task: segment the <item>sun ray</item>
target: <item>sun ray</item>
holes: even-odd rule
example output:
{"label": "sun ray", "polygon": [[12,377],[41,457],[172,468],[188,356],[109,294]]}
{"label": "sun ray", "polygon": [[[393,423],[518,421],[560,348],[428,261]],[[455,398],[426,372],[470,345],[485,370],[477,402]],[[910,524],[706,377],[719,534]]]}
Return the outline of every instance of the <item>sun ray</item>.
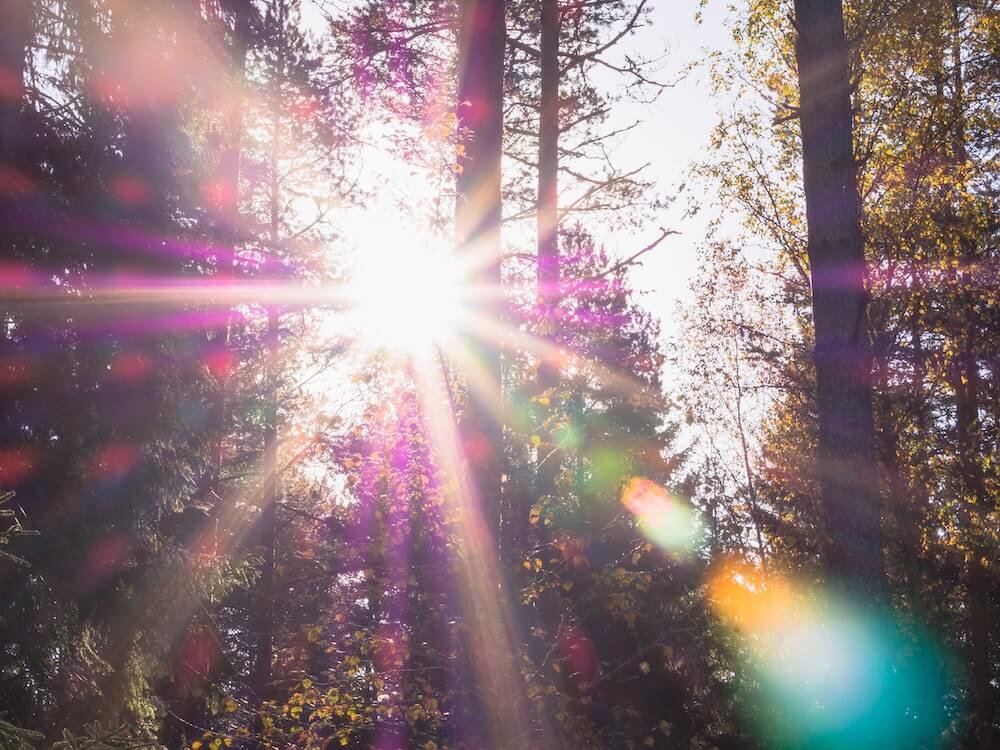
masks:
{"label": "sun ray", "polygon": [[428,427],[435,457],[447,479],[446,496],[458,519],[457,547],[454,552],[460,575],[460,593],[470,625],[472,659],[479,689],[485,693],[491,731],[497,747],[528,746],[532,731],[523,698],[524,684],[520,671],[516,621],[496,555],[496,545],[487,523],[461,446],[453,404],[442,362],[426,355],[415,369],[418,394]]}

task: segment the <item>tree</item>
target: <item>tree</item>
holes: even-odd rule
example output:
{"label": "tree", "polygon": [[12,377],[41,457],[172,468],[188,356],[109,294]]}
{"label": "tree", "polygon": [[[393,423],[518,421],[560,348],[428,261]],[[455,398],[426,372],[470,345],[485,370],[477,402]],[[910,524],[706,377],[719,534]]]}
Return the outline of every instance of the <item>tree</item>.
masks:
{"label": "tree", "polygon": [[16,186],[15,173],[17,156],[24,143],[25,130],[19,121],[24,100],[24,73],[29,44],[32,34],[33,4],[27,0],[6,3],[0,18],[3,30],[0,34],[0,67],[3,90],[0,108],[0,162],[5,172],[5,193],[13,193]]}
{"label": "tree", "polygon": [[[560,103],[559,39],[562,20],[558,0],[543,0],[541,10],[540,51],[540,110],[538,133],[538,182],[536,215],[538,302],[542,310],[552,312],[559,303],[560,289],[558,174],[559,161]],[[539,447],[538,495],[550,495],[554,490],[554,479],[558,471],[559,457],[548,435]],[[558,385],[559,369],[551,354],[547,353],[539,361],[538,388],[541,394]],[[550,314],[546,325],[555,327],[556,321]]]}
{"label": "tree", "polygon": [[[502,0],[463,0],[458,25],[458,51],[457,116],[464,135],[461,152],[457,165],[455,230],[457,247],[470,268],[468,282],[479,293],[473,314],[480,317],[486,325],[501,319],[501,247],[500,243],[503,74],[505,42],[505,7]],[[488,391],[476,394],[464,419],[463,442],[476,483],[480,503],[490,513],[498,513],[501,489],[501,461],[499,451],[502,435],[500,390],[502,382],[500,347],[492,341],[468,337],[468,346],[489,380]]]}
{"label": "tree", "polygon": [[[971,545],[985,541],[978,519],[994,512],[993,505],[973,503],[963,478],[957,410],[966,332],[993,330],[992,293],[985,290],[959,303],[955,295],[970,288],[961,278],[971,246],[980,261],[994,250],[993,229],[981,218],[989,212],[988,137],[978,129],[964,167],[957,166],[954,136],[962,120],[982,124],[996,121],[994,107],[980,105],[980,97],[955,97],[954,65],[977,67],[970,77],[980,91],[990,90],[996,81],[976,64],[984,37],[967,24],[959,53],[953,45],[953,10],[949,4],[878,4],[851,5],[847,16],[854,101],[855,150],[863,212],[863,233],[869,264],[869,329],[872,342],[878,454],[882,479],[885,565],[897,617],[927,622],[971,664],[972,620],[966,598]],[[708,170],[720,183],[726,201],[739,205],[751,235],[733,243],[733,252],[761,237],[774,256],[742,251],[765,293],[743,307],[743,341],[768,395],[758,496],[766,513],[765,540],[776,552],[772,565],[788,570],[811,569],[821,506],[811,456],[816,421],[813,366],[803,354],[811,344],[806,243],[797,171],[799,158],[793,40],[791,29],[767,39],[759,33],[782,24],[782,3],[756,4],[735,28],[742,55],[738,63],[748,83],[744,103],[717,131],[715,164]],[[972,675],[952,685],[960,705],[975,705]],[[974,727],[970,713],[959,707],[949,714],[959,735]],[[980,404],[980,439],[991,434],[990,407]],[[978,459],[988,483],[994,480],[982,460],[991,450],[978,443]],[[761,323],[756,303],[763,299],[770,309]],[[992,381],[989,368],[980,363],[979,376]],[[965,5],[966,24],[979,10]],[[960,308],[970,313],[956,316],[943,311]],[[996,550],[992,535],[986,548]]]}
{"label": "tree", "polygon": [[884,597],[884,570],[882,560],[881,508],[875,462],[870,370],[871,358],[867,322],[866,266],[853,143],[853,121],[845,35],[841,3],[796,0],[795,7],[798,36],[796,44],[799,78],[803,173],[814,318],[818,430],[817,461],[829,542],[826,554],[831,571],[849,587],[878,601]]}

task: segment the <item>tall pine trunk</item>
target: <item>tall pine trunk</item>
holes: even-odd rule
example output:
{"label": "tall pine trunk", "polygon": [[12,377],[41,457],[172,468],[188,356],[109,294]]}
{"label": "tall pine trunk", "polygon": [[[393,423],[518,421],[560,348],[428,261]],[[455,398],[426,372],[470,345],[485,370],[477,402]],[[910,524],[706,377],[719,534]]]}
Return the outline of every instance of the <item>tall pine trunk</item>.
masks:
{"label": "tall pine trunk", "polygon": [[231,95],[224,114],[225,142],[220,159],[220,195],[221,213],[220,222],[227,236],[227,242],[235,241],[240,230],[239,189],[244,121],[244,89],[246,82],[246,64],[251,35],[253,6],[245,0],[234,6],[232,39],[229,51],[229,63],[231,75]]}
{"label": "tall pine trunk", "polygon": [[[543,336],[551,345],[554,338],[549,330],[556,327],[555,308],[559,301],[560,269],[558,238],[558,195],[559,86],[560,76],[558,55],[561,18],[558,0],[541,0],[540,67],[540,109],[538,151],[537,238],[537,270],[538,302],[542,310]],[[537,490],[539,495],[550,495],[554,493],[559,464],[559,456],[550,439],[549,430],[541,429],[543,440],[538,450]],[[558,363],[546,353],[542,356],[537,377],[538,392],[542,394],[558,385],[559,377]]]}
{"label": "tall pine trunk", "polygon": [[26,136],[22,121],[22,110],[24,99],[24,76],[28,45],[31,39],[32,29],[33,4],[28,0],[4,0],[0,5],[0,168],[5,174],[1,175],[4,181],[14,179],[9,171],[16,169],[17,157]]}
{"label": "tall pine trunk", "polygon": [[263,479],[259,543],[262,559],[262,568],[257,587],[257,608],[254,626],[256,637],[255,659],[252,683],[255,695],[260,700],[266,699],[271,685],[274,647],[275,601],[275,560],[277,509],[279,486],[277,455],[278,439],[277,410],[277,384],[279,317],[274,307],[269,307],[267,316],[265,386],[267,390],[264,425],[264,450],[262,471]]}
{"label": "tall pine trunk", "polygon": [[[496,564],[495,536],[502,529],[502,480],[503,452],[501,347],[494,333],[504,314],[501,278],[501,173],[504,65],[506,32],[504,0],[460,0],[458,34],[458,116],[464,137],[464,151],[457,166],[456,195],[456,244],[469,273],[466,280],[473,292],[470,326],[463,336],[469,359],[485,376],[482,388],[472,389],[459,427],[461,443],[476,498],[462,497],[462,516],[461,591],[469,628],[465,636],[471,673],[476,683],[477,701],[465,709],[484,717],[488,747],[521,747],[530,734],[524,684],[520,674],[519,652],[514,639],[511,604]],[[483,513],[493,522],[484,522]]]}
{"label": "tall pine trunk", "polygon": [[[234,6],[232,39],[229,51],[229,64],[231,76],[231,98],[227,103],[223,118],[226,139],[219,162],[218,249],[216,256],[216,275],[225,286],[227,278],[236,273],[236,246],[240,239],[240,222],[239,191],[244,121],[244,100],[245,72],[251,28],[251,8],[248,2]],[[225,363],[216,375],[218,382],[212,405],[212,428],[215,432],[208,481],[208,492],[220,513],[222,496],[221,479],[225,460],[227,367]],[[228,358],[230,328],[232,315],[230,310],[214,331],[213,349]]]}
{"label": "tall pine trunk", "polygon": [[[275,561],[277,510],[279,487],[277,456],[278,448],[278,383],[280,315],[278,310],[272,303],[267,306],[267,321],[265,367],[264,452],[263,456],[260,534],[259,540],[263,560],[260,580],[258,584],[258,606],[255,629],[257,639],[253,681],[256,698],[264,700],[271,684],[274,646],[275,579]],[[278,175],[281,147],[281,83],[286,75],[284,54],[280,39],[279,44],[271,106],[271,144],[269,162],[269,238],[271,245],[271,256],[267,265],[273,281],[277,281],[279,267],[278,248],[280,241],[280,183]],[[280,2],[276,5],[277,28],[284,28],[284,3]]]}
{"label": "tall pine trunk", "polygon": [[547,302],[558,299],[559,269],[558,242],[558,150],[560,105],[559,94],[560,71],[558,57],[561,19],[558,0],[541,0],[540,67],[540,106],[538,162],[537,223],[537,247],[538,259],[537,274],[540,299]]}
{"label": "tall pine trunk", "polygon": [[[536,212],[537,248],[536,275],[541,339],[547,344],[540,355],[535,389],[540,397],[558,386],[560,375],[558,360],[550,355],[550,347],[555,347],[557,322],[556,307],[559,303],[561,273],[559,256],[558,217],[559,118],[560,112],[559,89],[560,79],[559,52],[561,17],[558,0],[541,0],[539,60],[540,86],[538,144],[538,180]],[[562,456],[552,441],[552,432],[547,423],[550,400],[543,400],[538,409],[540,423],[535,428],[541,440],[536,449],[536,476],[534,500],[539,503],[543,497],[554,495]],[[541,620],[555,638],[563,615],[560,597],[556,591],[546,591],[539,596],[536,606]],[[522,530],[524,522],[524,508],[519,508],[518,531]]]}
{"label": "tall pine trunk", "polygon": [[819,431],[817,463],[827,535],[826,562],[833,579],[849,590],[875,602],[885,600],[880,503],[875,459],[871,380],[871,353],[867,327],[866,267],[861,222],[861,210],[852,140],[852,105],[841,0],[795,0],[802,151],[815,334],[815,359]]}
{"label": "tall pine trunk", "polygon": [[[458,249],[471,267],[469,283],[475,294],[473,317],[495,324],[502,317],[500,225],[501,221],[501,179],[502,121],[505,33],[505,0],[462,0],[459,21],[458,117],[465,134],[464,155],[458,166],[456,208],[456,235]],[[462,427],[462,440],[482,506],[493,519],[499,515],[501,492],[502,426],[500,422],[501,394],[501,347],[490,337],[471,332],[465,337],[472,356],[490,378],[489,391],[473,394]]]}
{"label": "tall pine trunk", "polygon": [[[28,0],[3,0],[0,4],[0,245],[0,261],[9,260],[23,225],[21,214],[23,209],[20,185],[28,185],[28,177],[22,174],[23,148],[28,136],[23,116],[25,63],[33,29],[33,4]],[[5,315],[12,312],[13,301],[7,300],[0,309],[0,313]],[[6,355],[9,342],[7,335],[0,335],[0,344]]]}

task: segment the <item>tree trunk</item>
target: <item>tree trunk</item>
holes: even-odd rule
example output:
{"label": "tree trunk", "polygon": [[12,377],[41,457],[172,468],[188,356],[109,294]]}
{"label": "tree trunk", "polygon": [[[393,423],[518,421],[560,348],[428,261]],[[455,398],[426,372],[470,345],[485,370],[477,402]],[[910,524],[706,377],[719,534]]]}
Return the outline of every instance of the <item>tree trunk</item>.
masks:
{"label": "tree trunk", "polygon": [[220,185],[219,196],[221,220],[229,244],[235,240],[239,230],[239,183],[241,164],[244,106],[245,69],[250,39],[253,8],[247,1],[234,7],[233,34],[230,49],[230,61],[232,80],[232,98],[227,104],[224,120],[226,141],[220,159]]}
{"label": "tree trunk", "polygon": [[885,588],[882,553],[881,510],[875,461],[871,382],[871,354],[867,328],[866,268],[861,223],[861,208],[852,143],[852,113],[846,43],[841,0],[795,0],[803,169],[813,304],[819,433],[817,463],[827,535],[826,563],[837,584],[873,602],[885,601]]}
{"label": "tree trunk", "polygon": [[[261,576],[258,586],[258,608],[256,626],[257,643],[253,682],[256,697],[260,700],[266,699],[272,676],[274,624],[274,574],[277,506],[279,493],[277,456],[278,442],[278,413],[277,372],[279,364],[279,344],[280,317],[276,307],[269,305],[267,311],[266,355],[264,374],[266,394],[262,480],[260,543],[263,557]],[[271,105],[271,143],[269,163],[270,182],[269,189],[269,236],[272,254],[267,265],[273,281],[277,280],[280,263],[277,255],[280,238],[280,182],[278,176],[281,146],[281,81],[285,74],[284,58],[279,47]],[[285,19],[281,16],[277,22],[279,28],[284,28]],[[278,4],[278,13],[284,9],[283,4]]]}
{"label": "tree trunk", "polygon": [[[33,4],[28,0],[3,0],[0,4],[0,245],[0,260],[12,260],[20,235],[24,228],[23,216],[25,196],[20,188],[30,184],[24,172],[23,148],[28,136],[23,116],[25,63],[29,44],[33,34]],[[6,315],[15,314],[17,303],[10,297],[0,307],[0,314]],[[6,334],[0,337],[0,349],[5,356],[10,352],[11,341]]]}
{"label": "tree trunk", "polygon": [[267,362],[265,379],[268,390],[264,432],[263,478],[259,543],[263,560],[260,578],[258,582],[258,606],[254,628],[256,639],[255,661],[252,684],[257,700],[266,699],[272,679],[274,622],[276,521],[278,497],[278,476],[277,453],[278,442],[276,380],[276,371],[278,360],[279,317],[275,309],[269,307],[267,333]]}
{"label": "tree trunk", "polygon": [[[558,239],[558,153],[560,103],[559,96],[560,77],[558,55],[561,19],[558,0],[541,0],[540,77],[541,81],[538,160],[537,231],[537,276],[539,301],[548,312],[558,301],[560,277]],[[559,375],[555,369],[543,362],[539,380],[552,381]]]}
{"label": "tree trunk", "polygon": [[[457,177],[456,223],[457,247],[471,267],[468,281],[475,295],[472,317],[488,324],[499,321],[502,314],[500,225],[501,221],[501,183],[502,117],[505,37],[505,0],[462,0],[459,20],[458,117],[467,134]],[[462,427],[462,442],[473,476],[481,505],[492,518],[498,519],[501,493],[501,360],[499,344],[485,336],[469,330],[465,338],[471,357],[489,377],[488,391],[473,394]]]}
{"label": "tree trunk", "polygon": [[25,137],[21,120],[24,97],[24,76],[28,45],[32,35],[33,4],[28,0],[5,0],[0,5],[0,178],[5,181],[14,179],[14,175],[5,173],[16,169],[17,158]]}
{"label": "tree trunk", "polygon": [[995,706],[994,689],[992,685],[992,671],[991,646],[994,611],[990,598],[992,588],[988,570],[983,563],[983,558],[977,554],[969,561],[967,574],[970,626],[970,642],[972,654],[972,674],[975,711],[975,736],[980,750],[994,750],[997,746],[993,717]]}
{"label": "tree trunk", "polygon": [[467,359],[482,373],[483,387],[471,391],[459,428],[461,445],[471,476],[473,497],[460,497],[462,521],[461,591],[468,625],[465,636],[468,665],[475,681],[477,700],[464,709],[483,716],[489,747],[522,747],[531,733],[512,618],[512,606],[497,567],[495,538],[503,525],[501,516],[503,451],[501,346],[496,339],[496,327],[503,317],[500,228],[501,218],[501,171],[505,34],[505,0],[460,0],[458,34],[458,116],[464,137],[464,151],[457,166],[456,245],[468,270],[467,282],[473,293],[470,314],[472,327],[462,333]]}
{"label": "tree trunk", "polygon": [[[956,434],[966,530],[971,536],[966,566],[966,595],[969,619],[968,630],[976,740],[981,750],[994,750],[996,744],[993,727],[994,699],[991,651],[993,611],[989,600],[991,591],[989,571],[983,561],[988,553],[978,535],[973,515],[988,513],[991,501],[981,462],[981,426],[979,416],[979,377],[973,337],[967,333],[954,371],[953,384],[956,395]],[[973,302],[965,292],[962,297],[971,310]],[[968,277],[965,283],[973,283]]]}
{"label": "tree trunk", "polygon": [[[557,325],[555,309],[560,297],[560,269],[558,239],[558,152],[560,103],[559,98],[559,65],[558,54],[561,19],[558,0],[541,0],[540,75],[541,80],[538,161],[537,228],[537,269],[538,303],[542,311],[543,337],[552,346],[554,339],[549,330]],[[540,429],[542,440],[538,450],[537,490],[540,496],[554,494],[560,459],[557,450],[551,441],[550,430]],[[539,365],[537,380],[538,393],[542,394],[558,385],[560,373],[557,361],[544,352]]]}
{"label": "tree trunk", "polygon": [[888,497],[892,507],[886,511],[894,518],[900,553],[899,571],[903,578],[912,609],[920,621],[927,621],[932,617],[933,609],[928,592],[928,564],[922,549],[921,511],[928,503],[920,488],[905,472],[900,459],[900,445],[899,436],[902,426],[894,416],[894,403],[889,395],[881,395],[882,422],[878,431],[878,445],[881,461],[886,473],[888,482]]}
{"label": "tree trunk", "polygon": [[[218,219],[216,275],[223,282],[235,273],[236,244],[239,240],[240,228],[239,193],[244,108],[243,99],[246,61],[249,43],[251,7],[240,4],[234,10],[232,42],[230,48],[230,62],[233,85],[232,100],[228,102],[224,116],[226,142],[219,160]],[[215,373],[218,383],[212,401],[211,427],[215,431],[207,488],[212,501],[220,512],[222,499],[221,480],[225,458],[225,443],[227,366],[224,362],[219,371]],[[214,352],[228,356],[231,316],[231,310],[215,329],[212,345]]]}

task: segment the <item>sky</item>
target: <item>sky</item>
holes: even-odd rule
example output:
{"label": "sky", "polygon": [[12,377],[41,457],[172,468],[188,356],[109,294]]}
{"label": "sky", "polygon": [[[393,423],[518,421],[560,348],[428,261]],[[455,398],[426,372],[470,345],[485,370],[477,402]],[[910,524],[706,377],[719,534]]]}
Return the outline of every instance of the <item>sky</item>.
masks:
{"label": "sky", "polygon": [[[617,165],[624,172],[648,162],[646,176],[654,181],[660,195],[674,195],[681,183],[687,183],[686,192],[638,232],[621,230],[600,234],[600,227],[589,227],[607,245],[612,257],[625,258],[656,239],[662,228],[677,231],[646,257],[632,272],[633,287],[642,292],[640,302],[661,321],[665,338],[677,332],[677,306],[683,303],[699,261],[699,248],[705,236],[707,224],[720,210],[709,195],[698,194],[704,188],[687,179],[690,165],[704,156],[718,113],[728,105],[713,96],[709,82],[707,52],[732,49],[732,40],[726,25],[729,3],[718,0],[708,0],[704,8],[700,0],[653,0],[650,23],[624,42],[620,52],[636,52],[650,59],[665,56],[659,80],[674,80],[691,65],[690,71],[651,103],[639,103],[624,98],[613,107],[607,130],[616,130],[638,120],[641,124],[621,137],[613,154]],[[342,225],[344,240],[360,249],[370,243],[373,226],[385,234],[385,224],[397,215],[392,204],[418,202],[429,190],[424,176],[409,174],[407,165],[389,152],[367,156],[366,168],[382,173],[383,180],[373,201],[349,210]],[[303,6],[305,23],[321,29],[324,17],[319,9],[326,0],[316,0]],[[697,198],[706,208],[694,216],[684,216],[691,196]],[[611,72],[603,83],[611,90],[621,81]],[[410,227],[396,227],[397,233],[410,231]]]}
{"label": "sky", "polygon": [[[693,62],[694,67],[674,88],[666,89],[653,104],[620,103],[613,115],[622,124],[641,119],[642,124],[627,135],[618,152],[624,167],[650,162],[649,173],[662,193],[670,195],[684,182],[687,188],[660,217],[656,217],[646,233],[638,238],[622,232],[609,239],[609,246],[622,258],[643,247],[657,237],[659,226],[677,231],[678,235],[669,237],[631,273],[635,288],[644,292],[642,303],[660,319],[667,337],[676,331],[677,306],[683,303],[699,261],[699,248],[705,236],[708,223],[721,209],[703,187],[687,179],[691,164],[704,157],[719,111],[727,109],[728,103],[712,96],[706,52],[732,49],[732,39],[726,24],[729,3],[711,0],[703,9],[699,0],[660,0],[653,9],[651,26],[640,31],[635,40],[636,48],[652,58],[667,49],[663,78],[668,79]],[[695,216],[684,216],[689,200],[693,196],[706,207]],[[699,9],[703,15],[700,23],[695,20]]]}

